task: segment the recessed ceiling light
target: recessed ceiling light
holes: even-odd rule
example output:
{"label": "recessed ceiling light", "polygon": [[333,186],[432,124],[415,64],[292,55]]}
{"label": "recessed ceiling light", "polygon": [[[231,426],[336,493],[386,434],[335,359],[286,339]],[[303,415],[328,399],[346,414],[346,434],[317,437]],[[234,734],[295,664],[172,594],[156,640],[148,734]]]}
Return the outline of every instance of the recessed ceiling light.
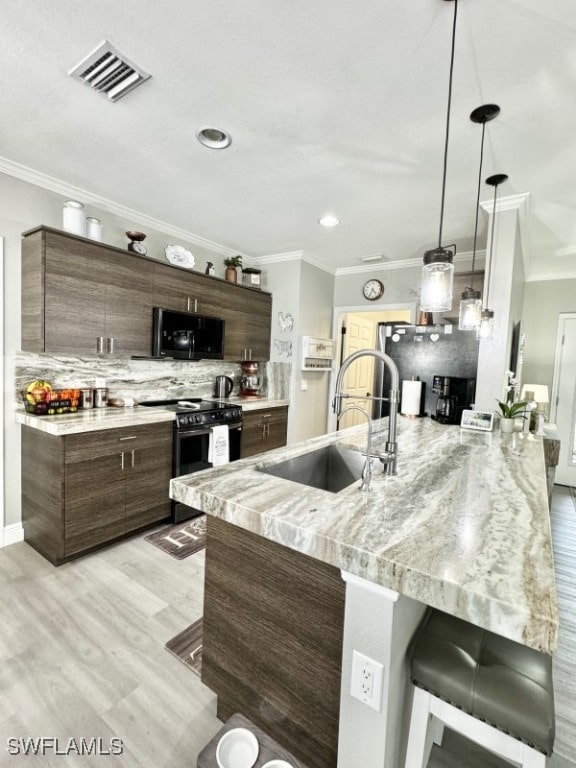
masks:
{"label": "recessed ceiling light", "polygon": [[323,216],[318,220],[319,224],[325,227],[332,227],[337,226],[340,222],[338,218],[332,214],[327,214]]}
{"label": "recessed ceiling light", "polygon": [[205,127],[197,132],[196,136],[199,142],[208,148],[217,149],[222,149],[228,147],[231,143],[231,136],[226,132],[216,128],[210,127]]}

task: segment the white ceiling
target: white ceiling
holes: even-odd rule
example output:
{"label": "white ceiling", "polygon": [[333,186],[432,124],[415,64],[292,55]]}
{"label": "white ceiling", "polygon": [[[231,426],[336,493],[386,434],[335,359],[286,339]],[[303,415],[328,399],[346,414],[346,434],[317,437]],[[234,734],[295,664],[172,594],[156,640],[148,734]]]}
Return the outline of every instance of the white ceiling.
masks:
{"label": "white ceiling", "polygon": [[[454,3],[443,0],[148,0],[102,0],[92,3],[64,0],[24,3],[19,0],[1,0],[0,89],[1,94],[0,156],[35,170],[252,257],[302,250],[331,269],[358,266],[360,257],[382,252],[391,261],[420,258],[425,249],[437,246],[450,46]],[[486,128],[484,176],[500,172],[510,175],[499,195],[529,194],[529,278],[576,276],[576,34],[576,3],[572,0],[459,0],[453,101],[443,244],[456,242],[460,250],[471,250],[481,130],[468,115],[479,104],[496,102],[502,114]],[[114,105],[68,76],[67,72],[105,38],[153,78]],[[207,150],[194,139],[197,129],[212,125],[230,131],[234,143],[224,151]],[[327,210],[339,216],[341,225],[326,231],[316,221]],[[493,192],[483,184],[482,199],[489,199]]]}

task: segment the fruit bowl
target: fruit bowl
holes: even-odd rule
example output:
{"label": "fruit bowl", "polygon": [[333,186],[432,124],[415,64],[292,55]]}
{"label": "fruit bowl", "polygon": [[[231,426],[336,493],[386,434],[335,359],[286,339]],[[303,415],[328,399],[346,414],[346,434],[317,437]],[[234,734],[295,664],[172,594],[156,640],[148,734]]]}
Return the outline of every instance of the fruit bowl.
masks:
{"label": "fruit bowl", "polygon": [[38,386],[31,389],[23,390],[21,394],[25,407],[26,412],[35,415],[56,415],[77,412],[80,395],[80,389],[54,389]]}

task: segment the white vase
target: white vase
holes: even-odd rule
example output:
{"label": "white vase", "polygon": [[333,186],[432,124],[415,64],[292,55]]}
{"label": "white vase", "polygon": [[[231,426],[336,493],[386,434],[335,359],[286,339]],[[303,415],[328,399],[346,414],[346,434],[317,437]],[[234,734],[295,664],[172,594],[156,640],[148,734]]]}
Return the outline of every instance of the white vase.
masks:
{"label": "white vase", "polygon": [[93,217],[86,217],[86,233],[87,237],[100,242],[102,241],[102,225],[101,221],[97,218]]}
{"label": "white vase", "polygon": [[514,431],[515,419],[511,418],[500,417],[500,431],[504,433],[511,433]]}
{"label": "white vase", "polygon": [[74,234],[82,236],[86,236],[86,218],[83,204],[75,201],[68,201],[64,204],[63,211],[63,229]]}

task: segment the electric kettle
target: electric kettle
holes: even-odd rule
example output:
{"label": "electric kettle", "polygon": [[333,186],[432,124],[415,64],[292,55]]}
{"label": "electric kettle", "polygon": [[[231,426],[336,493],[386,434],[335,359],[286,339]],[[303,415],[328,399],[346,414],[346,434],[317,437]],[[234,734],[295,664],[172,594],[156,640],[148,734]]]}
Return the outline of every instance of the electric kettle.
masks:
{"label": "electric kettle", "polygon": [[215,397],[220,398],[227,398],[231,394],[233,387],[233,380],[228,376],[222,375],[216,377],[215,382],[215,389],[214,393]]}

